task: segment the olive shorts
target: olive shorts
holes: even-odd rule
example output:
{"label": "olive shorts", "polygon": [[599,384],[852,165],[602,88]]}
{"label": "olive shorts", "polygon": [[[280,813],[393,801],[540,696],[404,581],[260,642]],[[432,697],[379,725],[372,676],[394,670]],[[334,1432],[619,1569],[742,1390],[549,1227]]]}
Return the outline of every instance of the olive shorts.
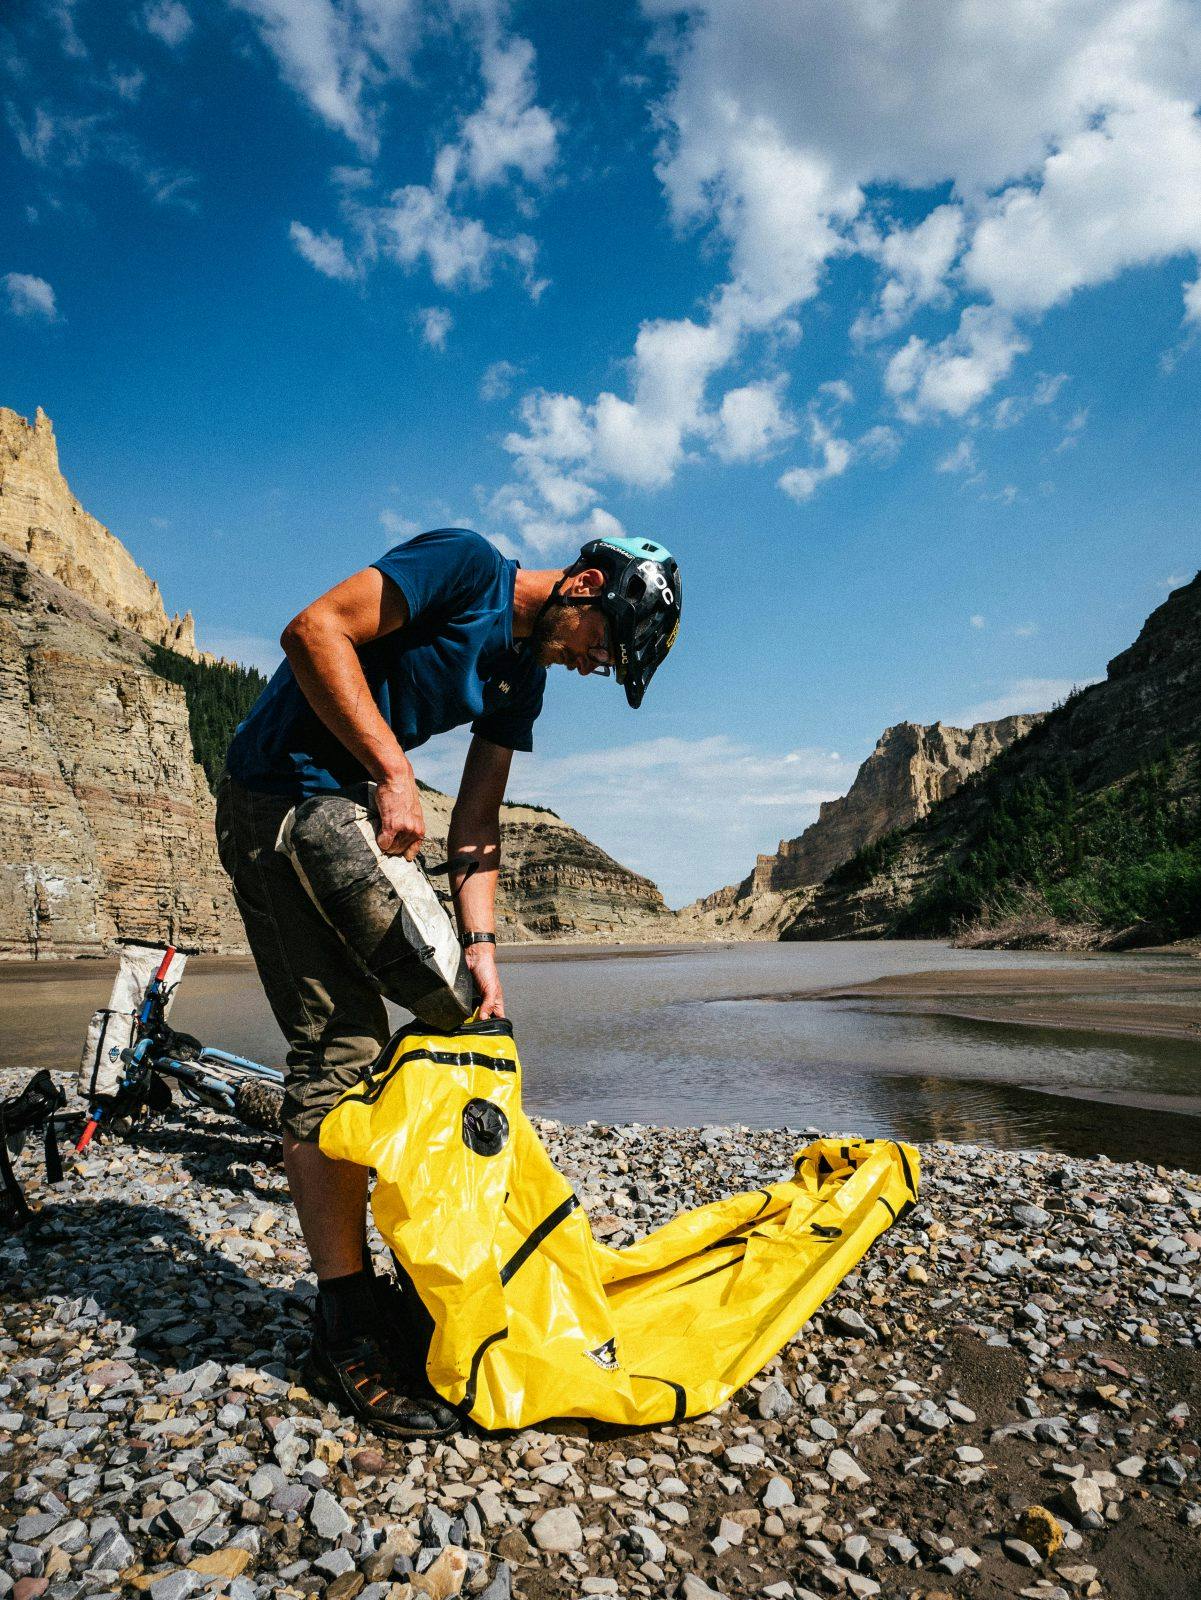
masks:
{"label": "olive shorts", "polygon": [[283,1127],[297,1139],[315,1143],[322,1120],[345,1090],[355,1085],[386,1043],[390,1030],[384,1003],[374,984],[366,978],[306,894],[289,859],[274,849],[279,826],[294,800],[248,790],[225,775],[218,790],[216,819],[219,856],[233,884],[235,899],[266,996],[287,1044]]}

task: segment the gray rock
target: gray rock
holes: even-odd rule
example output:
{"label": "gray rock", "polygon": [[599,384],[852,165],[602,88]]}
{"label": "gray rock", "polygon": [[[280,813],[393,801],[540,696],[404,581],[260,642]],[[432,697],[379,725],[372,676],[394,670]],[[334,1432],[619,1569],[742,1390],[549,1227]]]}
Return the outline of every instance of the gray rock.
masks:
{"label": "gray rock", "polygon": [[861,1486],[870,1482],[869,1476],[849,1452],[839,1449],[832,1450],[826,1461],[826,1471],[834,1481],[848,1483],[854,1486]]}
{"label": "gray rock", "polygon": [[203,1586],[204,1580],[200,1575],[185,1568],[178,1568],[173,1571],[165,1574],[154,1580],[150,1586],[149,1593],[152,1600],[185,1600]]}
{"label": "gray rock", "polygon": [[677,1591],[678,1600],[726,1600],[725,1595],[720,1591],[712,1589],[694,1574],[688,1573],[683,1579]]}
{"label": "gray rock", "polygon": [[340,1547],[325,1552],[316,1558],[312,1567],[331,1579],[355,1570],[355,1559],[349,1550]]}
{"label": "gray rock", "polygon": [[1011,1211],[1013,1218],[1024,1226],[1033,1229],[1044,1229],[1051,1220],[1051,1213],[1036,1205],[1025,1203],[1019,1203],[1012,1206]]}
{"label": "gray rock", "polygon": [[532,1526],[531,1534],[535,1543],[544,1551],[554,1553],[569,1553],[582,1548],[583,1534],[579,1519],[575,1511],[565,1506],[546,1511]]}
{"label": "gray rock", "polygon": [[351,1519],[340,1504],[328,1490],[321,1488],[315,1493],[309,1512],[309,1520],[315,1532],[322,1538],[331,1543],[350,1531],[352,1524]]}
{"label": "gray rock", "polygon": [[512,1570],[507,1563],[502,1562],[497,1568],[490,1582],[480,1595],[477,1600],[512,1600]]}
{"label": "gray rock", "polygon": [[660,1566],[667,1558],[667,1547],[661,1537],[651,1528],[636,1523],[627,1532],[624,1540],[637,1562],[651,1561]]}
{"label": "gray rock", "polygon": [[773,1379],[765,1386],[758,1399],[757,1408],[759,1416],[765,1420],[776,1420],[785,1416],[794,1408],[795,1401],[785,1385],[779,1379]]}
{"label": "gray rock", "polygon": [[778,1476],[773,1476],[762,1493],[761,1503],[767,1511],[778,1511],[781,1507],[794,1504],[795,1500],[793,1489],[786,1480]]}
{"label": "gray rock", "polygon": [[1023,1540],[1015,1538],[1008,1538],[1003,1541],[1003,1549],[1010,1558],[1019,1564],[1032,1568],[1036,1568],[1042,1565],[1042,1558],[1039,1552],[1030,1544]]}
{"label": "gray rock", "polygon": [[218,1515],[220,1507],[216,1498],[210,1491],[202,1489],[169,1502],[162,1515],[163,1520],[181,1537],[193,1536],[211,1523]]}

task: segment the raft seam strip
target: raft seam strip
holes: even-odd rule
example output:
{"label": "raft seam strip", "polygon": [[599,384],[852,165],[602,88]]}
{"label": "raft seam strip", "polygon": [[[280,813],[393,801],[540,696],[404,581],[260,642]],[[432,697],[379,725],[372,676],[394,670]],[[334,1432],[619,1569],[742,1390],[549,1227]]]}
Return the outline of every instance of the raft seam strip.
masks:
{"label": "raft seam strip", "polygon": [[461,1405],[468,1413],[473,1409],[477,1393],[479,1372],[483,1357],[492,1344],[507,1338],[509,1330],[507,1326],[487,1336],[477,1348],[472,1358],[468,1380]]}
{"label": "raft seam strip", "polygon": [[673,1414],[672,1421],[677,1422],[684,1420],[687,1412],[687,1395],[685,1389],[680,1384],[654,1375],[632,1373],[631,1378],[636,1380],[651,1381],[663,1384],[670,1388],[675,1396],[675,1409]]}
{"label": "raft seam strip", "polygon": [[501,1268],[500,1279],[502,1286],[507,1285],[519,1269],[568,1215],[579,1207],[580,1203],[576,1195],[571,1194],[533,1229],[517,1250]]}
{"label": "raft seam strip", "polygon": [[398,1072],[408,1063],[418,1060],[427,1060],[438,1065],[465,1065],[482,1066],[499,1073],[516,1073],[516,1062],[511,1058],[486,1056],[471,1052],[445,1052],[413,1050],[396,1059],[383,1075],[372,1080],[371,1084],[360,1091],[350,1091],[342,1097],[343,1101],[370,1104],[376,1100]]}

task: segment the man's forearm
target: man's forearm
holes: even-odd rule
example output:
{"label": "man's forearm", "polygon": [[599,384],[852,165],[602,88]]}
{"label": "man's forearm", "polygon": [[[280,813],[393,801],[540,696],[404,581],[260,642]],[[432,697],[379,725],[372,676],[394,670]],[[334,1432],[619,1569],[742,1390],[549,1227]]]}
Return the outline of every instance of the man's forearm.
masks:
{"label": "man's forearm", "polygon": [[409,762],[394,733],[376,706],[352,641],[334,625],[298,619],[285,632],[281,641],[296,680],[316,715],[371,776],[379,782],[411,772]]}
{"label": "man's forearm", "polygon": [[451,859],[461,855],[470,856],[478,862],[478,867],[465,878],[461,872],[452,875],[452,888],[456,888],[455,905],[461,931],[495,931],[495,899],[499,868],[500,848],[499,816],[495,814],[474,814],[457,806],[452,813],[448,837],[448,855]]}

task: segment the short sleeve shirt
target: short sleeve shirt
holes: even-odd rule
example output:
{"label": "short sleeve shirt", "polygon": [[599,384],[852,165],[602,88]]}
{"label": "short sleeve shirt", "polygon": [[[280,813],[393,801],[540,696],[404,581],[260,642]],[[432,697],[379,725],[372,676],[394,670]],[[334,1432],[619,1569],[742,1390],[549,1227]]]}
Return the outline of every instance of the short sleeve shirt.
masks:
{"label": "short sleeve shirt", "polygon": [[[486,740],[512,750],[531,751],[533,725],[542,707],[546,670],[512,638],[513,598],[516,566],[479,534],[462,528],[426,532],[392,549],[372,564],[401,591],[409,612],[408,622],[400,629],[360,648],[358,654],[375,703],[406,752],[437,734],[467,724]],[[316,716],[285,660],[236,731],[226,759],[230,776],[249,789],[299,797],[363,782],[369,775]]]}

